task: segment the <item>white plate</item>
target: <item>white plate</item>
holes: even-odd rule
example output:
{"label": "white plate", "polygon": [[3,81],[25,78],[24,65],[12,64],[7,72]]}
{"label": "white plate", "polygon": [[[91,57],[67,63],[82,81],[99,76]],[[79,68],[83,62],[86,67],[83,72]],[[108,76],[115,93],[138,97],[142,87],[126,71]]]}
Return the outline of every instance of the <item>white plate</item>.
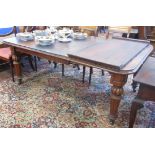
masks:
{"label": "white plate", "polygon": [[47,46],[52,44],[56,41],[55,40],[53,36],[36,36],[35,39],[36,44],[43,46]]}
{"label": "white plate", "polygon": [[58,38],[58,41],[63,42],[71,42],[73,40],[70,38]]}
{"label": "white plate", "polygon": [[36,44],[43,46],[47,46],[51,45],[56,41],[52,40],[51,42],[39,42]]}

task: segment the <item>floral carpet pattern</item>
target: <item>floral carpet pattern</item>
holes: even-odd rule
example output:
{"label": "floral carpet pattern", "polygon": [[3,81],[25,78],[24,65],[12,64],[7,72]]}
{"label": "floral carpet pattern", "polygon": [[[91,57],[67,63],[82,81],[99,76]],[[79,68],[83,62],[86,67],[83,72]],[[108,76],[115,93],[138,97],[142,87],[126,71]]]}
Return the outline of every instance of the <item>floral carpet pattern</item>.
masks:
{"label": "floral carpet pattern", "polygon": [[[10,75],[8,78],[2,79],[0,77],[0,127],[3,128],[84,128],[120,128],[124,128],[128,127],[128,122],[130,109],[132,100],[136,94],[132,92],[131,81],[132,83],[132,76],[130,76],[127,83],[124,88],[124,92],[125,94],[120,104],[118,117],[114,125],[111,125],[108,120],[109,108],[110,85],[109,82],[110,76],[106,71],[103,77],[100,69],[94,69],[91,85],[89,87],[88,80],[88,71],[87,69],[86,79],[84,85],[82,82],[82,71],[72,67],[72,65],[68,66],[65,66],[65,75],[63,78],[61,75],[61,64],[56,69],[46,61],[41,59],[41,60],[38,64],[38,72],[34,72],[31,68],[27,67],[28,63],[23,69],[23,84],[18,86],[17,82],[13,83]],[[145,108],[139,110],[136,121],[134,127],[146,127],[149,120],[150,114],[149,110]],[[7,70],[7,74],[10,74],[9,70]],[[0,76],[2,74],[0,71]]]}

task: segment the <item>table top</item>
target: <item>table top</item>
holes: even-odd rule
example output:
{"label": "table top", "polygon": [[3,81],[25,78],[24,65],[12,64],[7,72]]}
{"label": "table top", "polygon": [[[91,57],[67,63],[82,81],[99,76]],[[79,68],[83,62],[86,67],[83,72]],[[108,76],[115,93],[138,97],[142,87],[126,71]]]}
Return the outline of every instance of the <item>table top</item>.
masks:
{"label": "table top", "polygon": [[68,54],[70,58],[71,57],[76,57],[84,59],[91,61],[102,63],[105,65],[107,65],[116,69],[120,70],[123,68],[133,59],[149,45],[150,43],[146,41],[140,41],[131,39],[123,39],[113,38],[115,39],[111,39],[105,40],[102,42],[94,46],[87,47],[85,50],[81,50],[73,53],[74,54]]}
{"label": "table top", "polygon": [[10,45],[14,45],[14,46],[23,48],[27,49],[31,49],[42,52],[43,53],[53,54],[56,55],[68,57],[68,55],[66,54],[72,53],[86,49],[87,47],[91,47],[101,43],[103,42],[103,39],[101,39],[93,37],[89,37],[85,40],[72,40],[71,42],[65,43],[64,43],[57,41],[53,44],[49,46],[44,46],[38,45],[34,42],[36,41],[21,41],[15,37],[11,37],[13,38],[8,38],[3,40],[3,42]]}
{"label": "table top", "polygon": [[[37,45],[36,46],[35,41],[30,41],[24,42],[19,40],[15,37],[11,38],[4,39],[4,43],[17,47],[19,47],[24,49],[33,50],[37,52],[39,52],[50,55],[61,56],[67,59],[69,58],[71,61],[76,59],[85,60],[88,62],[95,64],[104,68],[105,67],[111,68],[118,71],[123,69],[124,67],[126,70],[133,69],[137,66],[136,65],[134,61],[131,65],[131,63],[137,56],[141,54],[149,47],[147,46],[151,46],[149,42],[147,41],[138,40],[121,38],[106,39],[97,37],[89,37],[85,40],[72,40],[71,42],[67,43],[62,43],[58,41],[52,45],[48,46],[43,46]],[[128,68],[127,65],[132,66],[132,67]],[[145,56],[150,54],[147,55],[147,51],[146,50],[145,55]]]}
{"label": "table top", "polygon": [[155,58],[153,57],[149,57],[143,65],[137,74],[134,79],[134,81],[144,84],[151,86],[154,86],[155,88]]}

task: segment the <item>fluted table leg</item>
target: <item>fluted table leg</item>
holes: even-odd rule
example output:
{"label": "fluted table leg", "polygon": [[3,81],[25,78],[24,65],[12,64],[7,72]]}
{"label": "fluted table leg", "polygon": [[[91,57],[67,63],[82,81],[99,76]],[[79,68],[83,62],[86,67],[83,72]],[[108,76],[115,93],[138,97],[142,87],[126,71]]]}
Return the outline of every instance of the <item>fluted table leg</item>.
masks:
{"label": "fluted table leg", "polygon": [[13,47],[12,50],[12,54],[13,64],[15,69],[15,73],[17,78],[18,84],[21,84],[22,82],[22,74],[21,70],[20,59],[16,53]]}
{"label": "fluted table leg", "polygon": [[123,92],[123,87],[127,81],[128,75],[123,75],[119,74],[111,73],[111,77],[110,82],[112,85],[111,90],[110,105],[110,123],[113,124],[114,124],[115,121],[117,117],[118,113],[118,109],[121,99]]}

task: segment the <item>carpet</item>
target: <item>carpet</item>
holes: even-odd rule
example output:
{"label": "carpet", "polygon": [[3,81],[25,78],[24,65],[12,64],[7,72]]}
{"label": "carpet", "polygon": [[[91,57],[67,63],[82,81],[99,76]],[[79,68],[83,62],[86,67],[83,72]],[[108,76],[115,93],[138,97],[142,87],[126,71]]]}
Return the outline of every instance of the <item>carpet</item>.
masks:
{"label": "carpet", "polygon": [[[27,63],[23,69],[23,84],[21,85],[12,82],[9,70],[5,71],[5,78],[2,76],[3,72],[0,72],[0,127],[3,128],[72,128],[124,128],[128,127],[128,122],[131,103],[136,94],[132,92],[131,81],[132,83],[132,76],[129,76],[128,81],[124,88],[124,95],[120,104],[119,109],[118,117],[114,125],[111,125],[108,120],[109,108],[110,85],[109,82],[110,76],[107,71],[103,77],[100,69],[94,69],[91,85],[89,87],[88,80],[88,68],[86,71],[86,80],[84,84],[82,82],[82,70],[83,69],[79,70],[70,66],[65,66],[65,75],[63,78],[61,75],[61,64],[55,69],[46,61],[41,59],[38,64],[38,72],[33,72]],[[136,121],[134,127],[145,127],[149,121],[150,113],[145,107],[138,112]]]}

